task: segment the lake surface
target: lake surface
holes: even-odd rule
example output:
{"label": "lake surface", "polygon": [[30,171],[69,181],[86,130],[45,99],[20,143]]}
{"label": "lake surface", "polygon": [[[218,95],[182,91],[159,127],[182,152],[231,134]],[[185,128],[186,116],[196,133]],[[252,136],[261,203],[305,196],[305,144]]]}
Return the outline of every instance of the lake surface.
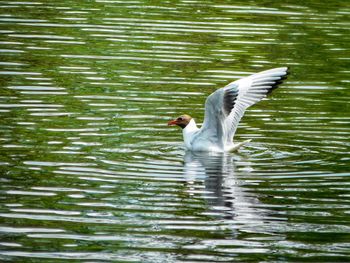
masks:
{"label": "lake surface", "polygon": [[[107,0],[85,1],[0,1],[0,84],[0,262],[213,262],[350,261],[350,38],[350,1],[242,1],[181,0],[177,1]],[[184,150],[180,129],[166,126],[167,121],[183,113],[191,114],[200,123],[203,119],[205,98],[213,91],[234,80],[262,70],[289,65],[290,77],[269,98],[248,109],[237,130],[236,141],[252,139],[251,143],[236,153],[220,155],[192,154]]]}

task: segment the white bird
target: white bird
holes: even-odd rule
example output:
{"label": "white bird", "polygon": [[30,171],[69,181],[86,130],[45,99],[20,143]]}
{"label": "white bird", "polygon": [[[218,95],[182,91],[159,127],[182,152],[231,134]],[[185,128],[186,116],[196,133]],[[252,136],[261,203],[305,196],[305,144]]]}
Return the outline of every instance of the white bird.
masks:
{"label": "white bird", "polygon": [[199,129],[194,119],[188,115],[183,115],[173,120],[168,122],[168,125],[176,125],[182,128],[184,142],[187,149],[193,151],[203,151],[226,152],[237,150],[239,148],[250,140],[235,144],[232,142],[239,122],[247,108],[262,100],[273,90],[279,86],[286,77],[288,73],[288,67],[281,67],[260,72],[238,80],[231,83],[226,86],[215,91],[206,99],[205,106],[205,115],[203,125]]}

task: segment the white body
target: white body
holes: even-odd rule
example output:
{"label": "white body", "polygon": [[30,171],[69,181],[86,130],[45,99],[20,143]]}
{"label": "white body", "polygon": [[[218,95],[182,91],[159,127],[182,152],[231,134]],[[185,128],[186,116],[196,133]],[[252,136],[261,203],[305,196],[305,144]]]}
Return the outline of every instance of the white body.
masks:
{"label": "white body", "polygon": [[247,143],[251,141],[252,140],[247,140],[243,142],[235,144],[229,144],[224,146],[226,147],[222,148],[218,145],[217,140],[211,140],[201,136],[197,136],[200,134],[200,130],[197,126],[193,118],[190,122],[183,130],[183,137],[186,148],[191,151],[201,151],[224,152],[229,152],[237,150],[242,146]]}
{"label": "white body", "polygon": [[287,67],[282,67],[264,71],[236,81],[229,84],[223,88],[217,90],[208,97],[205,104],[205,118],[202,127],[198,128],[193,118],[187,125],[183,130],[183,137],[186,148],[192,151],[212,151],[219,152],[232,151],[236,150],[244,144],[251,140],[236,144],[233,143],[233,138],[239,122],[247,108],[261,100],[270,92],[280,84],[282,79],[287,75]]}

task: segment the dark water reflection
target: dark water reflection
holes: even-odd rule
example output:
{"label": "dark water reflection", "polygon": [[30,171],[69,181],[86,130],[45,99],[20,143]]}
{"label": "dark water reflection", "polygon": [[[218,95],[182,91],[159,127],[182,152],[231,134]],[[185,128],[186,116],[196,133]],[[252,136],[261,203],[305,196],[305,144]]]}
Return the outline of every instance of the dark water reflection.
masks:
{"label": "dark water reflection", "polygon": [[[230,154],[206,153],[198,153],[186,152],[185,159],[184,172],[189,188],[189,193],[195,195],[199,193],[203,194],[202,198],[206,200],[209,209],[206,213],[232,222],[236,226],[245,225],[259,228],[259,223],[263,222],[263,216],[262,209],[259,209],[259,201],[254,193],[250,193],[244,186],[244,181],[237,176],[238,171],[235,168],[235,157]],[[195,188],[197,180],[204,182],[200,189]],[[250,166],[249,161],[245,164],[244,170],[249,171]]]}
{"label": "dark water reflection", "polygon": [[[0,171],[0,261],[31,262],[93,261],[98,262],[202,262],[349,261],[350,242],[349,141],[350,132],[349,99],[349,4],[345,1],[286,1],[282,2],[240,1],[162,1],[157,2],[98,0],[94,1],[1,1],[0,6]],[[237,131],[237,141],[252,139],[251,143],[235,154],[225,155],[190,154],[184,150],[180,131],[166,126],[168,119],[183,113],[190,113],[199,123],[203,118],[203,101],[214,90],[233,80],[261,70],[279,66],[290,66],[291,74],[285,84],[274,92],[273,96],[248,110]]]}

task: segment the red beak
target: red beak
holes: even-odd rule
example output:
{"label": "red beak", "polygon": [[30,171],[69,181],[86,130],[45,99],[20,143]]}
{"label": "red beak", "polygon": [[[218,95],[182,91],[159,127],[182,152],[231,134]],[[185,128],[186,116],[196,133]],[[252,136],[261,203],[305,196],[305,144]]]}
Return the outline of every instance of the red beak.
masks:
{"label": "red beak", "polygon": [[172,120],[168,122],[168,126],[170,126],[177,125],[177,124],[176,120]]}

